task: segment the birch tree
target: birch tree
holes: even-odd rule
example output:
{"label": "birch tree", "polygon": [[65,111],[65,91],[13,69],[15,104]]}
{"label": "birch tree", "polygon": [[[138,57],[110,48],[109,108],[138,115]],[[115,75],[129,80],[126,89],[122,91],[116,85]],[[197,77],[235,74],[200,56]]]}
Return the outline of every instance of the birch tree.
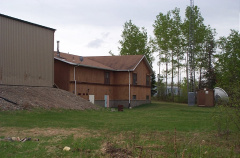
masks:
{"label": "birch tree", "polygon": [[170,55],[169,51],[170,43],[170,24],[171,26],[170,17],[170,10],[165,16],[163,13],[159,13],[156,17],[156,19],[153,25],[154,29],[154,33],[157,46],[158,46],[159,52],[160,62],[162,62],[166,64],[165,72],[166,84],[166,90],[165,94],[167,94],[168,76],[168,64],[170,60]]}
{"label": "birch tree", "polygon": [[146,29],[144,27],[140,28],[133,24],[131,20],[130,19],[127,23],[126,21],[123,27],[123,31],[121,36],[122,38],[123,39],[119,41],[120,45],[119,49],[120,51],[120,55],[145,55],[149,62],[151,66],[154,59],[152,50],[151,49],[148,39],[148,37]]}

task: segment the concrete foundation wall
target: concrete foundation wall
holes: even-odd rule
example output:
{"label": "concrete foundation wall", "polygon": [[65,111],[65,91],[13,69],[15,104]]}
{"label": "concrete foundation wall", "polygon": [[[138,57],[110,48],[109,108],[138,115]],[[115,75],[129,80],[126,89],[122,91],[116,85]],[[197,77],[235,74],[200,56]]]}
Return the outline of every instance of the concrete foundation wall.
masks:
{"label": "concrete foundation wall", "polygon": [[[127,100],[123,101],[119,100],[116,101],[110,100],[109,103],[110,104],[109,107],[117,108],[119,106],[117,105],[122,105],[126,108],[128,108],[129,104],[129,101]],[[151,103],[151,101],[149,100],[131,100],[131,104],[130,102],[131,107],[135,107],[143,104]],[[105,101],[103,100],[95,100],[95,104],[100,106],[105,107]]]}

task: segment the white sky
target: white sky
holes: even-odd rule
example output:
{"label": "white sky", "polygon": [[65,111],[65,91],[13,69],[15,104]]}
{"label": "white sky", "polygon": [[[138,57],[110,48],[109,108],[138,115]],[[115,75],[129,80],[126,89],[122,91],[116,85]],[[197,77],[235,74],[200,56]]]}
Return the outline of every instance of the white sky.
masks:
{"label": "white sky", "polygon": [[[55,51],[56,49],[56,41],[60,40],[60,51],[63,52],[84,56],[101,56],[110,55],[107,53],[111,50],[115,55],[119,54],[118,46],[120,46],[119,42],[123,28],[123,24],[131,19],[133,23],[139,27],[146,27],[149,36],[153,36],[153,27],[152,27],[157,15],[161,12],[165,14],[176,7],[180,8],[182,20],[184,19],[185,9],[190,4],[190,0],[0,0],[0,13],[20,19],[56,29],[55,36]],[[203,17],[205,25],[209,25],[213,28],[215,28],[218,34],[217,36],[228,36],[231,29],[239,30],[240,20],[240,15],[239,10],[240,4],[240,0],[195,0],[194,4],[198,6]],[[154,62],[153,69],[158,73],[158,68],[156,62]]]}

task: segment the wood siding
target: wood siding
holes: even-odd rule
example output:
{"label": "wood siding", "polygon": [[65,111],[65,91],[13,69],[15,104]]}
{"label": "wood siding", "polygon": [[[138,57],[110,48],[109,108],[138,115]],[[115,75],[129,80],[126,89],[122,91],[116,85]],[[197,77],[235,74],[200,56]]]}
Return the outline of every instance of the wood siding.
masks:
{"label": "wood siding", "polygon": [[69,87],[70,83],[70,69],[72,66],[66,63],[56,60],[54,60],[54,82],[58,88],[68,91],[71,89]]}
{"label": "wood siding", "polygon": [[[146,100],[146,97],[149,96],[149,100],[151,100],[151,87],[152,86],[147,86],[146,83],[147,75],[150,75],[151,72],[150,71],[147,67],[145,62],[141,61],[143,62],[138,63],[140,64],[138,65],[133,73],[136,73],[137,75],[137,85],[132,85],[131,92],[131,99],[133,95],[136,95],[136,100]],[[150,80],[150,85],[151,85],[151,81]]]}
{"label": "wood siding", "polygon": [[53,52],[54,46],[54,29],[49,29],[45,27],[40,26],[12,18],[6,16],[0,15],[0,84],[13,85],[43,86],[53,86],[54,78],[54,74],[53,70],[54,64]]}
{"label": "wood siding", "polygon": [[[132,95],[136,95],[136,100],[142,101],[151,100],[151,87],[146,85],[146,76],[151,73],[146,64],[144,60],[141,61],[137,67],[134,72],[130,71],[131,72],[125,71],[108,71],[101,69],[92,68],[80,66],[71,65],[55,59],[55,72],[57,69],[60,73],[55,73],[55,83],[56,83],[58,87],[69,91],[75,94],[74,66],[75,68],[76,90],[76,94],[85,99],[89,101],[89,95],[94,95],[96,100],[100,101],[104,100],[104,95],[109,95],[110,101],[126,101],[128,104],[129,98],[129,72],[130,74],[130,84],[131,90],[130,96],[132,101]],[[109,72],[110,76],[110,84],[105,84],[104,79],[105,72]],[[132,85],[132,79],[133,73],[138,73],[137,74],[137,81],[138,81],[137,85]],[[69,88],[63,88],[67,86]],[[69,84],[68,86],[65,84]],[[148,99],[147,98],[148,95]]]}

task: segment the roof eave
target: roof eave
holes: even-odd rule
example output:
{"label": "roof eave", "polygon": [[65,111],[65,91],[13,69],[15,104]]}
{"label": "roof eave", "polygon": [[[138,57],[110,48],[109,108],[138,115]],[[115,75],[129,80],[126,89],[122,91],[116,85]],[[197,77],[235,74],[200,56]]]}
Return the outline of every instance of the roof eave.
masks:
{"label": "roof eave", "polygon": [[71,65],[77,66],[78,64],[67,61],[65,59],[61,59],[56,57],[54,57],[54,59],[58,60]]}
{"label": "roof eave", "polygon": [[122,70],[110,69],[98,67],[91,66],[87,65],[79,64],[67,61],[65,59],[61,59],[56,57],[53,58],[57,60],[58,60],[71,65],[76,66],[81,66],[86,67],[99,69],[103,70],[112,71],[116,71],[121,72],[119,71],[123,72],[127,71],[125,72],[131,71],[135,71],[133,69],[127,70]]}
{"label": "roof eave", "polygon": [[153,71],[148,61],[145,56],[143,56],[136,65],[133,69],[120,70],[114,69],[110,69],[98,67],[86,65],[80,64],[75,63],[64,60],[66,59],[62,59],[55,57],[53,58],[60,61],[61,61],[74,66],[80,66],[92,68],[104,70],[110,71],[121,72],[125,72],[134,71],[143,59],[146,61],[147,65],[151,72],[152,75],[153,73]]}
{"label": "roof eave", "polygon": [[0,16],[10,19],[18,21],[32,25],[43,28],[54,31],[55,33],[56,29],[45,26],[38,24],[27,21],[13,17],[6,15],[0,13]]}
{"label": "roof eave", "polygon": [[146,61],[147,65],[149,68],[151,72],[151,75],[155,73],[154,72],[149,62],[145,56],[143,57],[145,57],[144,60]]}
{"label": "roof eave", "polygon": [[149,73],[153,74],[153,72],[152,68],[149,63],[146,57],[145,56],[144,54],[143,56],[136,65],[133,70],[134,71],[138,66],[142,60],[145,60],[146,63],[151,72]]}

